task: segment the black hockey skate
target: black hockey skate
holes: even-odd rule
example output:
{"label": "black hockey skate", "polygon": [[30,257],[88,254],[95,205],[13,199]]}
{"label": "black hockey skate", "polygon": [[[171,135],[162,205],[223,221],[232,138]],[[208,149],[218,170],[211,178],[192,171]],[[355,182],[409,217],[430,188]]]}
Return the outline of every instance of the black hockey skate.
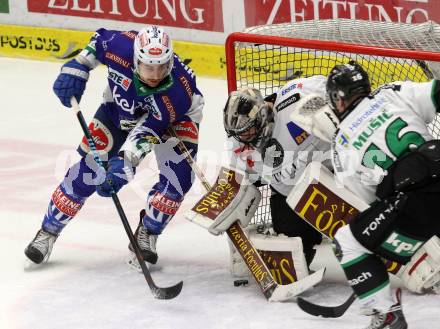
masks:
{"label": "black hockey skate", "polygon": [[[140,220],[137,228],[134,235],[140,248],[143,260],[151,264],[157,264],[158,256],[156,250],[157,235],[151,234],[143,225],[142,220],[145,215],[145,210],[143,209],[140,213]],[[128,249],[133,253],[135,252],[130,242]]]}
{"label": "black hockey skate", "polygon": [[36,264],[40,264],[48,260],[52,251],[53,245],[56,240],[58,236],[40,229],[37,233],[35,237],[25,249],[25,254],[32,262]]}
{"label": "black hockey skate", "polygon": [[408,327],[407,323],[403,314],[401,303],[400,304],[401,298],[401,290],[397,288],[396,294],[398,302],[389,309],[387,313],[382,313],[375,311],[371,316],[373,317],[370,324],[366,329],[407,329]]}

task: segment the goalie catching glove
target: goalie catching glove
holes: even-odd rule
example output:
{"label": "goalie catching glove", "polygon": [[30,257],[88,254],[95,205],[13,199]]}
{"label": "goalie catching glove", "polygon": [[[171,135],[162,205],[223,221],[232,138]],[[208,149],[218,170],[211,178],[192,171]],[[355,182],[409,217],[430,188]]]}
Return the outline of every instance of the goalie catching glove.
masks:
{"label": "goalie catching glove", "polygon": [[436,236],[434,236],[426,242],[425,242],[423,246],[412,256],[410,261],[406,264],[405,269],[400,276],[409,290],[420,293],[431,290],[436,294],[440,294],[440,239]]}
{"label": "goalie catching glove", "polygon": [[187,219],[207,229],[211,234],[218,235],[224,232],[234,223],[238,220],[242,227],[246,227],[252,218],[257,208],[261,198],[261,193],[255,186],[250,183],[245,174],[241,174],[233,170],[222,168],[215,184],[191,210],[184,215]]}

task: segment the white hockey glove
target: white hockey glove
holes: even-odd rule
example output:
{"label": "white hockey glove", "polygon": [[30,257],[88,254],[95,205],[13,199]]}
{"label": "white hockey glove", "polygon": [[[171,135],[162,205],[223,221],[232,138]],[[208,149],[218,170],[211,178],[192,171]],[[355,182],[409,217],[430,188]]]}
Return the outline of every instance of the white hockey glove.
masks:
{"label": "white hockey glove", "polygon": [[405,269],[400,276],[407,288],[413,292],[422,293],[431,290],[436,294],[440,294],[440,239],[436,236],[434,236],[426,242],[412,257],[410,261],[406,264]]}
{"label": "white hockey glove", "polygon": [[212,234],[217,235],[227,230],[234,222],[239,221],[242,227],[246,227],[252,218],[257,208],[261,198],[261,192],[252,184],[248,180],[245,176],[233,170],[222,168],[216,183],[193,208],[185,214],[185,218],[207,229]]}
{"label": "white hockey glove", "polygon": [[333,111],[322,97],[316,94],[310,94],[300,100],[297,104],[297,109],[290,114],[290,119],[306,131],[324,141],[331,142],[334,135],[340,122]]}

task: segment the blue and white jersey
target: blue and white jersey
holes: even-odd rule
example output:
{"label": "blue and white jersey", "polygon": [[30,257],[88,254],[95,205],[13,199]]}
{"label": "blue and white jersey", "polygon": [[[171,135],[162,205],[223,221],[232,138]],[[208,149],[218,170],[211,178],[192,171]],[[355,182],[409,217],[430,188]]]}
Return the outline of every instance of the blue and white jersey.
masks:
{"label": "blue and white jersey", "polygon": [[134,55],[133,46],[137,31],[121,31],[98,29],[90,42],[79,55],[92,68],[104,63],[108,70],[107,80],[108,84],[104,93],[104,102],[111,113],[109,114],[115,126],[129,133],[126,143],[122,146],[122,150],[134,152],[139,149],[151,148],[152,143],[163,136],[166,130],[171,124],[179,122],[192,122],[198,124],[202,118],[202,110],[204,103],[203,97],[196,85],[196,78],[192,70],[188,67],[174,54],[173,68],[169,77],[165,78],[158,87],[150,88],[140,81],[134,71]]}

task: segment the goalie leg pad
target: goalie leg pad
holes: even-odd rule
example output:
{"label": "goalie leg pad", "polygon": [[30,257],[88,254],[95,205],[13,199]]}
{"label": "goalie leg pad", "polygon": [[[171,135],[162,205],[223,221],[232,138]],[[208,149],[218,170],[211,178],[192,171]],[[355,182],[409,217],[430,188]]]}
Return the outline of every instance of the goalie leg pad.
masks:
{"label": "goalie leg pad", "polygon": [[406,265],[405,270],[401,273],[401,278],[408,289],[414,292],[422,293],[426,290],[432,289],[436,293],[440,293],[440,240],[438,236],[434,236],[423,244]]}
{"label": "goalie leg pad", "polygon": [[208,229],[210,233],[217,235],[224,232],[234,223],[238,220],[242,227],[247,227],[258,207],[258,205],[261,199],[261,193],[258,188],[251,184],[252,185],[241,185],[239,191],[231,203],[222,211],[218,215]]}

